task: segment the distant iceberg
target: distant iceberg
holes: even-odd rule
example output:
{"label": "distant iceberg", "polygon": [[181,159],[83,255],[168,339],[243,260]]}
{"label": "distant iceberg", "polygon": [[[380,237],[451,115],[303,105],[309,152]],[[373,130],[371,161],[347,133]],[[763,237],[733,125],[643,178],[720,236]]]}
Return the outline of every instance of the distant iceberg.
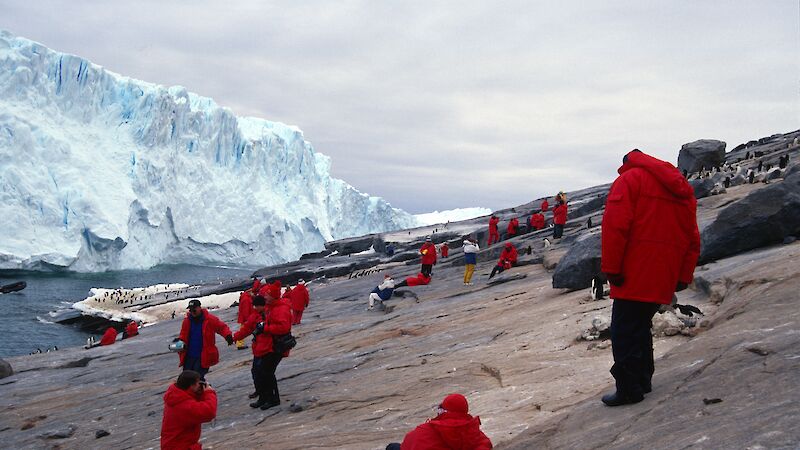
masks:
{"label": "distant iceberg", "polygon": [[415,215],[416,220],[423,225],[434,225],[436,224],[466,220],[491,214],[492,210],[487,208],[477,207],[470,208],[463,208],[444,211],[440,212],[436,211],[429,213]]}
{"label": "distant iceberg", "polygon": [[0,30],[0,269],[69,270],[88,272],[152,267],[164,263],[266,265],[296,259],[302,254],[320,250],[328,240],[417,226],[419,221],[380,198],[362,194],[344,181],[330,177],[330,158],[315,151],[298,128],[255,118],[239,118],[213,101],[186,91],[185,87],[164,87],[120,76],[77,56],[55,52],[41,45]]}

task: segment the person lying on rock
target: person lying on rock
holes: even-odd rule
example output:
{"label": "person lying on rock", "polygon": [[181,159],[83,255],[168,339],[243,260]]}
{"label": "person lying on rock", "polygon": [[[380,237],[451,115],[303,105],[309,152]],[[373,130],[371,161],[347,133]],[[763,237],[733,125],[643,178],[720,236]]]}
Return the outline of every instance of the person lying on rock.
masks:
{"label": "person lying on rock", "polygon": [[641,402],[652,389],[652,376],[654,372],[652,337],[652,319],[660,304],[669,304],[675,292],[685,289],[691,281],[700,252],[700,238],[696,216],[697,204],[692,187],[674,165],[645,154],[636,148],[624,156],[622,165],[618,170],[619,176],[610,187],[602,223],[601,269],[611,285],[610,296],[613,300],[610,330],[614,363],[610,371],[616,382],[616,391],[601,398],[607,407]]}
{"label": "person lying on rock", "polygon": [[425,285],[429,284],[432,278],[432,274],[426,274],[420,271],[416,276],[412,277],[408,277],[400,283],[396,285],[396,288],[405,287],[405,286],[412,287],[421,285]]}
{"label": "person lying on rock", "polygon": [[105,332],[101,339],[100,344],[102,346],[106,346],[114,344],[116,340],[118,334],[117,330],[113,327],[109,327]]}
{"label": "person lying on rock", "polygon": [[253,393],[248,396],[252,399],[258,399],[249,406],[265,410],[280,404],[280,399],[275,372],[282,358],[289,356],[289,349],[281,350],[276,348],[276,338],[291,333],[292,315],[290,301],[281,297],[281,288],[280,281],[263,285],[253,300],[253,312],[249,318],[232,337],[237,340],[243,339],[249,335],[253,334],[253,340],[251,346],[253,354],[253,360],[251,372],[255,389]]}
{"label": "person lying on rock", "polygon": [[202,431],[201,424],[212,421],[216,417],[217,409],[217,396],[215,391],[204,381],[199,373],[187,369],[179,375],[176,382],[170,386],[164,396],[164,408],[161,431],[161,450],[201,450],[202,446],[198,443]]}
{"label": "person lying on rock", "polygon": [[454,393],[445,397],[441,404],[436,407],[437,416],[418,426],[406,435],[402,444],[394,443],[387,445],[386,450],[426,450],[430,449],[477,450],[488,450],[493,447],[491,441],[480,429],[480,417],[469,415],[467,400],[462,394]]}
{"label": "person lying on rock", "polygon": [[137,322],[133,320],[131,320],[126,326],[126,327],[123,333],[122,339],[125,339],[138,335],[138,330],[139,326]]}
{"label": "person lying on rock", "polygon": [[517,262],[518,258],[518,253],[516,249],[511,242],[506,243],[498,261],[497,265],[493,268],[489,278],[490,279],[496,275],[497,273],[501,273],[505,270],[509,269],[514,266]]}
{"label": "person lying on rock", "polygon": [[375,287],[371,292],[369,296],[369,305],[367,310],[373,310],[376,301],[381,303],[390,299],[393,293],[395,287],[395,283],[391,276],[387,274],[381,284]]}

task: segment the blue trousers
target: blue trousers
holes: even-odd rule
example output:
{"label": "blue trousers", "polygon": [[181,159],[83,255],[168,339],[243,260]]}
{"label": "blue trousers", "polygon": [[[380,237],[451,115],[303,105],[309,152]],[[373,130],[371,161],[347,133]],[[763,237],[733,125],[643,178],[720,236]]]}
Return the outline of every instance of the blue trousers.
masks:
{"label": "blue trousers", "polygon": [[205,376],[208,372],[210,368],[205,368],[201,367],[201,359],[192,357],[186,356],[184,360],[184,364],[183,369],[186,370],[191,370],[196,372],[200,374],[202,380],[205,380]]}

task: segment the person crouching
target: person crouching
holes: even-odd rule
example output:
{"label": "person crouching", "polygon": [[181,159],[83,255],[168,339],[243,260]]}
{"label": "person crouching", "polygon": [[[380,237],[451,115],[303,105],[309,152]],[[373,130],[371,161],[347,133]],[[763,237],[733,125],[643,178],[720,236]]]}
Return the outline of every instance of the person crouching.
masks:
{"label": "person crouching", "polygon": [[217,409],[217,396],[214,390],[203,381],[199,373],[191,370],[185,370],[178,377],[176,383],[172,384],[164,395],[164,408],[161,433],[161,448],[165,450],[192,449],[201,449],[199,442],[201,434],[201,424],[212,420],[216,417]]}
{"label": "person crouching", "polygon": [[292,314],[290,304],[281,298],[280,281],[262,287],[253,298],[253,312],[247,320],[233,336],[235,340],[243,339],[248,335],[253,334],[252,350],[253,354],[253,360],[251,372],[255,390],[249,397],[258,399],[249,406],[265,410],[280,404],[280,399],[275,372],[282,358],[290,355],[288,350],[283,353],[273,352],[273,337],[288,334],[291,330]]}

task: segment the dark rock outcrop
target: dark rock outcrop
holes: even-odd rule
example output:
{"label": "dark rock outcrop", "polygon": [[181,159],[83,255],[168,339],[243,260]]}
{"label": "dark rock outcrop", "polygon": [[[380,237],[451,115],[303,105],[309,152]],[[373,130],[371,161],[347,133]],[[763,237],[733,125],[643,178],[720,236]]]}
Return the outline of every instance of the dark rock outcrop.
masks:
{"label": "dark rock outcrop", "polygon": [[715,184],[711,179],[705,178],[707,179],[695,179],[688,182],[692,187],[694,191],[695,195],[697,199],[708,197],[711,193],[712,189],[714,188]]}
{"label": "dark rock outcrop", "polygon": [[725,151],[726,143],[722,141],[705,139],[700,140],[685,144],[681,148],[678,159],[678,170],[685,171],[692,173],[700,171],[704,166],[707,170],[709,168],[722,165],[725,161]]}
{"label": "dark rock outcrop", "polygon": [[0,379],[13,375],[13,371],[12,367],[9,363],[2,359],[0,359]]}
{"label": "dark rock outcrop", "polygon": [[702,247],[699,264],[740,253],[749,250],[780,243],[788,236],[800,234],[800,166],[795,166],[789,172],[783,182],[772,184],[762,189],[754,191],[744,198],[727,206],[707,228],[701,233]]}
{"label": "dark rock outcrop", "polygon": [[587,288],[591,285],[591,279],[601,273],[600,268],[601,246],[601,233],[598,231],[582,236],[575,241],[558,264],[553,275],[553,288],[564,288],[572,290]]}

